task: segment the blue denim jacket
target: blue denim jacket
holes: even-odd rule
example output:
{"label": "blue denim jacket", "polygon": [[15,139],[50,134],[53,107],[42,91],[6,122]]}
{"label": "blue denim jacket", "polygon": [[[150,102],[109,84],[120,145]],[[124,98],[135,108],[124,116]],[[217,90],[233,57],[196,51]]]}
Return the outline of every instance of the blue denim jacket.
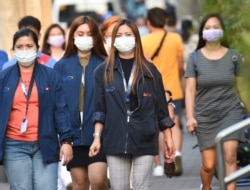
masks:
{"label": "blue denim jacket", "polygon": [[[61,142],[69,138],[73,139],[73,134],[69,118],[68,109],[65,98],[65,94],[59,77],[56,72],[52,69],[44,66],[40,64],[36,63],[35,70],[35,82],[37,87],[39,104],[38,139],[39,144],[43,155],[43,159],[44,163],[48,163],[57,162],[59,159],[59,154],[60,146],[59,141]],[[19,77],[18,68],[17,64],[16,64],[0,72],[0,108],[1,112],[0,117],[0,162],[3,158],[3,152],[5,141],[5,136],[10,113],[16,89],[19,82]],[[57,138],[59,133],[59,139]]]}
{"label": "blue denim jacket", "polygon": [[60,75],[63,82],[63,86],[65,91],[67,102],[69,107],[69,111],[71,120],[71,124],[73,128],[74,132],[74,139],[73,144],[77,146],[78,145],[84,145],[88,146],[92,145],[94,128],[92,119],[94,110],[94,71],[98,65],[100,65],[104,60],[96,56],[96,54],[92,53],[88,64],[84,73],[85,83],[84,97],[83,120],[82,125],[80,121],[79,111],[79,107],[80,87],[82,79],[82,71],[83,69],[80,62],[78,55],[74,54],[69,57],[60,59],[55,65],[54,68]]}

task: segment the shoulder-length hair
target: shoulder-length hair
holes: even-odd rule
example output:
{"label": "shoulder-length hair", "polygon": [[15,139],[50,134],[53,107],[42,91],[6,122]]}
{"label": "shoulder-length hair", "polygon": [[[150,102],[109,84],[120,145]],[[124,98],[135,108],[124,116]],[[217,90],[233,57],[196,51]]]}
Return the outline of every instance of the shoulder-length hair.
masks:
{"label": "shoulder-length hair", "polygon": [[109,56],[106,60],[106,68],[104,76],[104,80],[106,84],[108,84],[112,81],[114,80],[114,67],[116,59],[118,55],[118,51],[117,50],[114,46],[114,41],[115,39],[120,26],[125,25],[127,25],[132,31],[135,37],[135,46],[134,50],[135,64],[134,78],[132,82],[132,92],[134,92],[135,88],[136,79],[137,79],[140,72],[143,72],[143,68],[144,69],[150,73],[150,75],[154,78],[152,73],[147,63],[147,61],[144,55],[139,32],[137,26],[132,21],[125,19],[121,19],[115,26],[112,33],[112,43]]}
{"label": "shoulder-length hair", "polygon": [[68,57],[75,53],[77,53],[78,49],[77,48],[74,44],[74,34],[78,27],[83,24],[88,24],[89,27],[91,32],[91,36],[93,37],[93,46],[92,50],[98,57],[103,58],[107,55],[103,44],[103,40],[99,30],[98,26],[94,20],[91,17],[87,16],[79,16],[73,20],[71,26],[70,25],[70,30],[68,38],[67,46],[65,52],[64,57]]}
{"label": "shoulder-length hair", "polygon": [[224,23],[222,18],[220,14],[218,13],[211,13],[204,16],[204,17],[201,22],[199,30],[199,39],[196,50],[200,49],[206,45],[206,41],[203,38],[203,30],[206,23],[209,19],[214,17],[217,18],[220,23],[221,26],[223,30],[223,38],[221,40],[221,44],[226,47],[229,47],[227,39],[227,36]]}
{"label": "shoulder-length hair", "polygon": [[[51,45],[47,42],[49,37],[49,35],[51,31],[53,28],[57,28],[61,31],[63,36],[65,37],[65,32],[62,27],[58,24],[54,23],[55,24],[51,24],[47,29],[45,32],[45,34],[43,40],[42,52],[46,54],[51,55],[50,48]],[[65,50],[65,42],[62,46],[62,49]]]}

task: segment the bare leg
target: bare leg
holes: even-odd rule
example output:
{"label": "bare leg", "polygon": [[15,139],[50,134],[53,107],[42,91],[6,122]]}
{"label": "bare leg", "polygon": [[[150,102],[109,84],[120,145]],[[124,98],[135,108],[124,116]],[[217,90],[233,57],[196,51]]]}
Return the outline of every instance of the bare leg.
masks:
{"label": "bare leg", "polygon": [[77,167],[75,168],[71,168],[70,170],[72,181],[72,185],[74,190],[89,190],[89,184],[87,168],[83,167]]}
{"label": "bare leg", "polygon": [[215,169],[216,165],[216,153],[215,148],[211,148],[211,149],[204,150],[202,153],[202,164],[200,168],[200,173],[201,179],[203,186],[203,190],[210,190],[210,188],[211,184]]}
{"label": "bare leg", "polygon": [[180,128],[180,117],[177,115],[175,115],[174,122],[175,122],[175,126],[172,129],[173,140],[175,145],[176,151],[176,159],[175,157],[176,166],[175,175],[177,176],[181,175],[183,171],[182,160],[181,153],[182,143],[183,137],[182,132]]}
{"label": "bare leg", "polygon": [[176,150],[177,151],[181,152],[182,147],[182,143],[183,137],[182,132],[180,128],[180,119],[178,115],[175,115],[174,122],[175,122],[175,126],[172,129],[172,133],[175,146]]}
{"label": "bare leg", "polygon": [[155,167],[156,167],[161,165],[160,158],[159,154],[155,156],[154,155],[154,159]]}
{"label": "bare leg", "polygon": [[91,190],[108,190],[108,186],[107,171],[107,164],[104,162],[97,162],[90,164],[88,167],[88,173],[91,186]]}
{"label": "bare leg", "polygon": [[[238,142],[234,140],[235,141],[228,141],[224,143],[224,149],[225,161],[226,171],[226,175],[228,175],[237,170],[237,163],[236,165],[237,158],[237,150]],[[227,186],[227,190],[236,190],[236,182],[232,182]]]}

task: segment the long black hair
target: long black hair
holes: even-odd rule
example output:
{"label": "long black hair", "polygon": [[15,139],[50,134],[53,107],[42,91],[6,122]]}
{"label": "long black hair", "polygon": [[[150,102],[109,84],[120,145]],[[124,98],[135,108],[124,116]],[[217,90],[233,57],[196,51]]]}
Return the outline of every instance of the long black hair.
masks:
{"label": "long black hair", "polygon": [[199,39],[196,50],[200,49],[206,45],[206,41],[203,38],[203,30],[205,25],[208,20],[209,19],[213,17],[217,18],[220,23],[221,26],[223,30],[223,38],[221,40],[221,45],[226,46],[224,47],[229,47],[228,40],[227,41],[227,36],[224,23],[222,17],[219,13],[211,13],[204,16],[204,17],[201,22],[199,30]]}

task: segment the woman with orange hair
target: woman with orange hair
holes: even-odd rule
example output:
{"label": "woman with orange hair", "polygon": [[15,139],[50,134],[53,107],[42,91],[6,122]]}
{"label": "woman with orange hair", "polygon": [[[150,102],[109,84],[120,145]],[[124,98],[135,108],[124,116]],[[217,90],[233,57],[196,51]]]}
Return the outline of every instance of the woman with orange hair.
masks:
{"label": "woman with orange hair", "polygon": [[107,53],[109,54],[109,53],[111,46],[111,40],[112,32],[114,27],[121,19],[121,17],[116,15],[116,16],[109,17],[108,19],[107,19],[102,23],[100,31],[104,41],[104,45]]}

